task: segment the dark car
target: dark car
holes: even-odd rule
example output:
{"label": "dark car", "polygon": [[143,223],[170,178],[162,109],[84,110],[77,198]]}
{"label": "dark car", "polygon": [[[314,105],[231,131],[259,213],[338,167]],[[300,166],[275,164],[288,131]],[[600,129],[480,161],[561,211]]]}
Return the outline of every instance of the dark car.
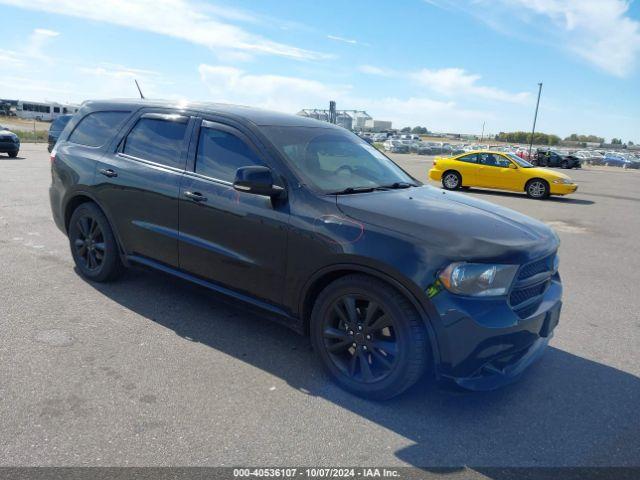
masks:
{"label": "dark car", "polygon": [[20,140],[18,136],[14,133],[10,131],[7,127],[0,125],[0,153],[7,153],[9,157],[14,158],[18,155],[20,148]]}
{"label": "dark car", "polygon": [[577,168],[581,168],[581,163],[580,159],[572,155],[564,155],[558,152],[550,150],[538,150],[535,157],[532,161],[533,165],[544,167],[558,167],[566,169]]}
{"label": "dark car", "polygon": [[73,116],[74,115],[60,115],[53,121],[49,129],[48,136],[48,150],[50,153],[53,149],[58,139],[60,134]]}
{"label": "dark car", "polygon": [[49,128],[49,143],[48,148],[50,154],[53,148],[56,144],[60,135],[69,122],[74,115],[61,115],[54,120]]}
{"label": "dark car", "polygon": [[89,281],[102,282],[115,279],[125,266],[140,265],[160,270],[258,307],[302,334],[307,335],[327,371],[343,387],[356,394],[378,399],[391,397],[408,388],[426,372],[471,389],[492,389],[514,379],[543,352],[559,319],[562,290],[557,261],[558,237],[546,224],[500,206],[420,184],[387,157],[346,129],[311,119],[243,107],[211,104],[179,104],[141,100],[86,102],[63,131],[52,156],[50,198],[54,221],[69,238],[71,253],[79,271]]}

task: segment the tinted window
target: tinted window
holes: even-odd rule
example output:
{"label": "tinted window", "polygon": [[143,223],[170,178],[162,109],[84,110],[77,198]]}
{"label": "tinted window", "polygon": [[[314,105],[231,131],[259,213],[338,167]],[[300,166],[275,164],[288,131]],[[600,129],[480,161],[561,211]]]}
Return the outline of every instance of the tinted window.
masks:
{"label": "tinted window", "polygon": [[477,162],[477,158],[476,154],[468,154],[470,155],[465,155],[461,157],[458,158],[459,161],[470,163],[475,163]]}
{"label": "tinted window", "polygon": [[64,115],[57,118],[53,121],[51,126],[50,129],[56,131],[60,131],[64,129],[64,128],[72,117],[72,116],[68,115]]}
{"label": "tinted window", "polygon": [[224,131],[207,128],[201,128],[195,169],[197,173],[213,178],[233,182],[235,178],[236,170],[244,166],[263,165],[254,152],[239,138],[234,135]]}
{"label": "tinted window", "polygon": [[374,147],[365,142],[355,135],[342,129],[317,127],[283,127],[267,126],[260,129],[284,156],[291,166],[310,184],[327,193],[338,192],[350,187],[377,187],[400,183],[415,183],[412,178]]}
{"label": "tinted window", "polygon": [[488,166],[508,168],[510,164],[510,161],[500,155],[496,155],[489,153],[483,153],[479,154],[478,153],[479,163]]}
{"label": "tinted window", "polygon": [[104,145],[124,122],[128,116],[130,112],[94,112],[84,117],[76,127],[70,136],[69,141],[75,143],[88,146],[97,147]]}
{"label": "tinted window", "polygon": [[153,118],[141,118],[127,137],[123,150],[125,154],[173,167],[184,168],[183,152],[184,148],[184,139],[187,127],[187,122],[171,121]]}

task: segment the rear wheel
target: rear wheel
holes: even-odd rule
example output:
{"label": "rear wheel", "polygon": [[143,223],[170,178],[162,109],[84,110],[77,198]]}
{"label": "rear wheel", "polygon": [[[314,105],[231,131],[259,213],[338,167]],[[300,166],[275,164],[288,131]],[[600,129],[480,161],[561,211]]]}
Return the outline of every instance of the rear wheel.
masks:
{"label": "rear wheel", "polygon": [[425,328],[420,317],[408,300],[388,285],[376,279],[363,275],[348,275],[330,284],[319,296],[314,306],[311,321],[311,339],[315,350],[319,356],[326,371],[345,389],[359,396],[376,399],[387,399],[399,394],[415,383],[424,372],[428,362],[428,348]]}
{"label": "rear wheel", "polygon": [[14,152],[9,152],[8,155],[10,158],[16,158],[19,152],[17,151]]}
{"label": "rear wheel", "polygon": [[548,198],[550,193],[549,188],[549,184],[545,180],[536,178],[529,181],[525,188],[527,194],[530,198],[539,199],[543,199]]}
{"label": "rear wheel", "polygon": [[68,230],[70,244],[72,255],[78,269],[85,278],[98,282],[106,282],[117,278],[123,269],[119,254],[118,246],[110,226],[105,216],[96,204],[88,202],[82,204],[76,208],[71,217]]}
{"label": "rear wheel", "polygon": [[569,162],[567,160],[563,160],[561,163],[561,168],[566,169],[570,168],[569,167]]}
{"label": "rear wheel", "polygon": [[442,179],[442,184],[445,189],[450,190],[455,190],[459,189],[462,185],[462,180],[461,176],[458,172],[454,171],[448,171],[443,174]]}

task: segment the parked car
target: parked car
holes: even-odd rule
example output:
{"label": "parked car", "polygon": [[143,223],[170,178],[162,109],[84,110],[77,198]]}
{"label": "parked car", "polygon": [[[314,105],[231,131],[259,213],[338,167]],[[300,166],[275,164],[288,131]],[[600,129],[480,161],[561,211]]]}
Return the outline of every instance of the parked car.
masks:
{"label": "parked car", "polygon": [[423,185],[346,129],[312,119],[229,105],[136,101],[87,101],[63,131],[51,156],[52,183],[49,191],[54,222],[68,236],[71,253],[80,275],[93,282],[113,281],[126,266],[139,264],[168,273],[267,311],[298,332],[308,335],[326,371],[342,386],[355,394],[379,399],[394,396],[411,386],[427,371],[471,389],[491,389],[515,379],[546,348],[560,317],[562,286],[557,270],[558,236],[546,224],[503,207]]}
{"label": "parked car", "polygon": [[530,162],[537,166],[548,167],[560,167],[565,169],[580,168],[581,164],[580,160],[574,156],[570,155],[565,155],[553,150],[546,150],[538,149],[535,158]]}
{"label": "parked car", "polygon": [[48,134],[48,151],[51,152],[52,151],[59,136],[73,115],[59,115],[51,124]]}
{"label": "parked car", "polygon": [[14,158],[18,155],[20,148],[20,140],[18,136],[14,133],[7,127],[0,125],[0,153],[7,153],[9,157]]}
{"label": "parked car", "polygon": [[576,191],[577,186],[567,175],[544,168],[536,168],[532,164],[513,154],[493,151],[478,151],[480,152],[467,153],[450,158],[441,157],[434,159],[433,167],[429,172],[429,179],[436,181],[440,181],[446,190],[455,190],[466,187],[478,187],[519,192],[525,192],[529,197],[537,199],[544,199],[552,195],[566,195]]}
{"label": "parked car", "polygon": [[420,142],[414,142],[410,147],[410,151],[419,155],[429,155],[433,154],[433,148],[430,143],[426,142],[418,141]]}
{"label": "parked car", "polygon": [[606,153],[603,159],[603,165],[608,166],[612,166],[626,168],[639,168],[634,161],[619,153],[615,152],[606,152]]}
{"label": "parked car", "polygon": [[387,140],[388,136],[386,133],[377,133],[373,135],[373,138],[374,142],[383,142]]}
{"label": "parked car", "polygon": [[384,150],[393,153],[409,153],[409,146],[405,144],[398,140],[389,139],[383,143]]}

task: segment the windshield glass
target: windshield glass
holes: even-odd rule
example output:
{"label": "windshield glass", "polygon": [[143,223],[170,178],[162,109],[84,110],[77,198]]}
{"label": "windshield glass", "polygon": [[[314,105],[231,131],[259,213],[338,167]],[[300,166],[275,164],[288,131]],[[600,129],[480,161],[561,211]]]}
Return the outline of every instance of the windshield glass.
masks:
{"label": "windshield glass", "polygon": [[506,155],[520,167],[523,168],[530,168],[534,167],[534,165],[523,159],[514,154],[508,154]]}
{"label": "windshield glass", "polygon": [[286,159],[294,170],[312,187],[325,193],[341,192],[346,189],[375,188],[400,183],[416,184],[416,181],[375,148],[355,135],[347,131],[342,132],[336,128],[267,126],[260,129]]}

